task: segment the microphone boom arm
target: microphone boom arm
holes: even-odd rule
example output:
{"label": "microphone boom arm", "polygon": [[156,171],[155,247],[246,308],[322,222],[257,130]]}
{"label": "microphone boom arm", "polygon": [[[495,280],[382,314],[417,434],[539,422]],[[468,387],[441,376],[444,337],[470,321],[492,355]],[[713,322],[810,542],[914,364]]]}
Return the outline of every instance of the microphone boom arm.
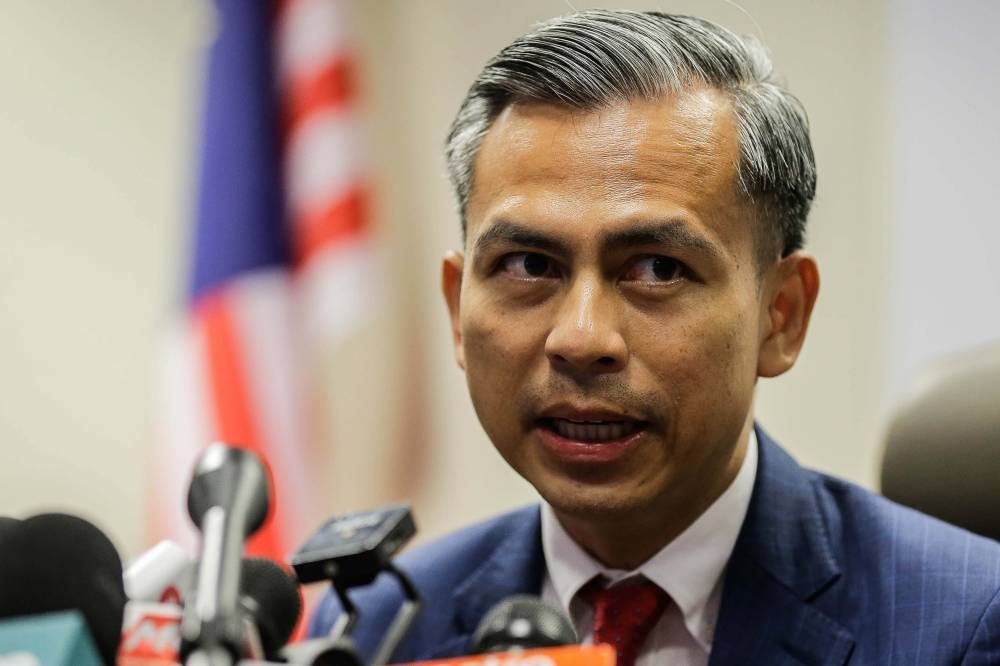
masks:
{"label": "microphone boom arm", "polygon": [[404,592],[404,599],[379,645],[370,666],[383,666],[388,663],[411,627],[421,607],[419,595],[415,587],[405,573],[390,561],[386,563],[385,570],[396,578]]}

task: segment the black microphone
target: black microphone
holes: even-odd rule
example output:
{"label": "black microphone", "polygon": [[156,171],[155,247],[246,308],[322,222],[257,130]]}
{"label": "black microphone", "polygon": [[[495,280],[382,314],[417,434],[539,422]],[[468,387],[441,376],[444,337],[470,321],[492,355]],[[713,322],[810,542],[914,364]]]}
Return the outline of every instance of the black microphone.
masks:
{"label": "black microphone", "polygon": [[549,648],[577,644],[578,640],[574,627],[561,611],[536,597],[528,595],[516,595],[503,600],[491,609],[483,618],[473,634],[470,648],[473,654],[504,652],[520,649]]}
{"label": "black microphone", "polygon": [[71,515],[53,513],[39,515],[20,521],[4,522],[0,555],[0,618],[10,618],[71,610],[80,611],[101,657],[106,664],[114,664],[121,636],[122,621],[126,600],[122,576],[122,564],[116,549],[106,535],[88,521]]}
{"label": "black microphone", "polygon": [[[284,662],[278,651],[291,637],[302,611],[302,601],[296,580],[276,562],[263,558],[245,558],[242,562],[239,600],[238,605],[245,631],[241,637],[241,656]],[[122,663],[178,663],[181,654],[180,617],[184,597],[191,598],[187,580],[179,581],[185,594],[178,593],[178,603],[164,603],[142,599],[131,599],[126,606],[126,625],[123,629],[119,658]],[[179,577],[187,579],[187,569],[198,564],[179,560],[172,548],[180,548],[170,542],[162,542],[141,557],[140,562],[128,568],[140,567],[137,578],[147,577],[160,584],[149,586],[143,581],[133,581],[133,586],[153,592],[145,595],[153,599],[161,598],[157,588],[163,586],[164,573],[177,572],[178,562],[184,570]],[[141,562],[151,556],[161,562]],[[130,584],[126,572],[126,590]],[[149,569],[161,569],[150,574]]]}
{"label": "black microphone", "polygon": [[277,660],[280,649],[289,641],[302,612],[302,598],[296,579],[278,564],[268,559],[255,557],[243,559],[243,569],[241,573],[240,598],[239,605],[257,628],[262,649],[267,659]]}
{"label": "black microphone", "polygon": [[186,605],[182,628],[184,659],[200,663],[230,664],[238,657],[243,636],[242,621],[238,606],[244,541],[261,527],[267,516],[270,500],[269,482],[266,469],[258,457],[248,450],[215,443],[206,449],[195,468],[188,495],[188,509],[190,516],[202,534],[202,549],[194,599]]}
{"label": "black microphone", "polygon": [[17,519],[5,516],[0,516],[0,548],[2,548],[5,535],[17,527],[21,521]]}

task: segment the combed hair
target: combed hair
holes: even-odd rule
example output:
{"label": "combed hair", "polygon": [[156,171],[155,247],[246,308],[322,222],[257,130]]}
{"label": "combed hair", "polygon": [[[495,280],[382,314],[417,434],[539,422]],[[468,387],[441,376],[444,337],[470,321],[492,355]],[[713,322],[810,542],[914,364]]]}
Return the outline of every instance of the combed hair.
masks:
{"label": "combed hair", "polygon": [[549,103],[588,111],[632,99],[652,100],[699,86],[711,86],[730,95],[739,128],[741,155],[737,168],[738,190],[752,205],[763,234],[757,233],[758,253],[763,264],[802,247],[807,215],[815,193],[816,173],[806,114],[800,102],[780,85],[764,46],[753,37],[742,37],[716,24],[700,18],[653,12],[590,10],[545,22],[532,32],[514,41],[489,61],[468,92],[451,127],[445,147],[449,174],[458,202],[464,236],[466,229],[466,210],[475,175],[474,162],[482,141],[497,116],[513,103]]}

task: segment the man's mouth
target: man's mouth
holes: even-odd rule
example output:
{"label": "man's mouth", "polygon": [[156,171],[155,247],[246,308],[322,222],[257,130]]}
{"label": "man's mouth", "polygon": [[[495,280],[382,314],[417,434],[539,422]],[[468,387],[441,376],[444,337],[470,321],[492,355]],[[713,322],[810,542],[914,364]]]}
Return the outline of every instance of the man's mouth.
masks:
{"label": "man's mouth", "polygon": [[539,426],[569,440],[596,444],[621,440],[631,435],[644,427],[644,422],[631,420],[579,420],[552,417],[539,419]]}

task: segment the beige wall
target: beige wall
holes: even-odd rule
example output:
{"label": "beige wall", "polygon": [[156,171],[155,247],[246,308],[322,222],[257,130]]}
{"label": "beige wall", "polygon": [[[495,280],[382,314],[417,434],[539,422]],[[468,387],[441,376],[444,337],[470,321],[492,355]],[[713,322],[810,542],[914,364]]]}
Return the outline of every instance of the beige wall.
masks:
{"label": "beige wall", "polygon": [[152,365],[159,327],[171,307],[181,240],[178,225],[187,218],[195,86],[199,76],[199,50],[208,33],[208,14],[198,2],[54,1],[15,0],[4,2],[0,17],[0,430],[0,515],[24,515],[55,507],[81,513],[110,531],[121,548],[136,549],[140,536],[145,451],[152,438]]}
{"label": "beige wall", "polygon": [[[70,3],[6,2],[0,28],[0,82],[5,92],[0,111],[0,230],[0,514],[19,515],[57,506],[95,518],[131,553],[141,546],[144,454],[153,440],[156,337],[175,306],[190,206],[202,45],[211,35],[211,18],[203,3],[186,0],[166,2],[97,1]],[[459,240],[440,153],[443,136],[462,95],[484,60],[534,22],[568,10],[563,0],[472,2],[468,0],[379,0],[354,3],[355,38],[362,64],[385,281],[386,309],[341,349],[331,350],[325,361],[330,389],[323,406],[331,441],[330,513],[377,504],[396,497],[393,464],[384,457],[391,441],[408,434],[429,444],[422,460],[430,478],[413,498],[425,536],[533,498],[532,490],[507,470],[478,427],[452,356],[436,281],[440,255]],[[809,109],[820,172],[819,192],[811,223],[810,248],[819,256],[825,282],[806,353],[789,377],[761,383],[758,410],[761,420],[804,462],[872,485],[884,410],[885,206],[882,84],[884,31],[883,2],[743,1],[756,23],[730,2],[653,2],[604,2],[603,6],[668,9],[705,15],[742,32],[762,33],[788,83]],[[421,396],[422,408],[413,414],[400,406],[409,392]],[[408,381],[415,367],[424,383]]]}

